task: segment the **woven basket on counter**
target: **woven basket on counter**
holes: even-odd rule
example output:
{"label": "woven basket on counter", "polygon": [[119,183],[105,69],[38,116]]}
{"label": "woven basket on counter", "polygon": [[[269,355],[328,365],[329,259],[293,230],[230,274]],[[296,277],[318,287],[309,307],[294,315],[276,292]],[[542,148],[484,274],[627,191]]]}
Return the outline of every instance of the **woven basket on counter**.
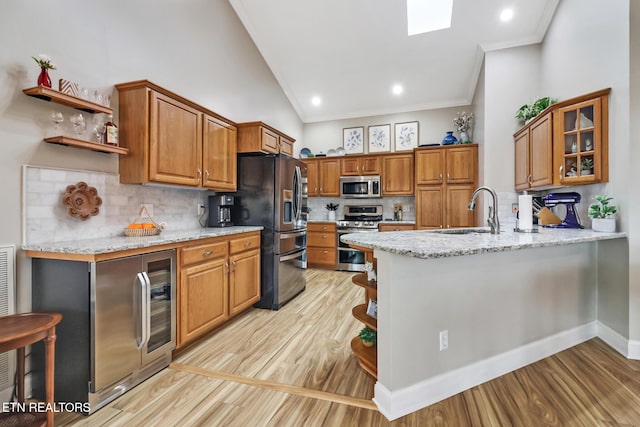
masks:
{"label": "woven basket on counter", "polygon": [[[139,212],[135,220],[131,223],[129,227],[125,228],[124,234],[129,237],[140,237],[158,235],[161,231],[161,227],[153,219],[144,205],[141,205]],[[128,228],[137,225],[143,226],[146,228]],[[144,220],[143,214],[146,218]],[[153,227],[148,226],[152,225]]]}

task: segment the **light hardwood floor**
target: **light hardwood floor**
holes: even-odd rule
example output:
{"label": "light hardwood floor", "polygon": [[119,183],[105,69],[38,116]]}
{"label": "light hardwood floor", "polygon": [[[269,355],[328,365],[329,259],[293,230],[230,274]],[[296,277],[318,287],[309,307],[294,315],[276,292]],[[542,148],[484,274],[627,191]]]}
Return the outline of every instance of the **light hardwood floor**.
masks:
{"label": "light hardwood floor", "polygon": [[371,400],[375,381],[360,368],[350,349],[349,342],[362,326],[351,317],[351,308],[363,300],[363,289],[351,284],[351,274],[309,269],[307,290],[277,312],[254,309],[212,334],[177,358],[171,366],[89,417],[73,414],[56,414],[57,426],[151,426],[480,426],[640,426],[640,361],[628,361],[597,338],[464,392],[393,422],[388,422],[376,409]]}

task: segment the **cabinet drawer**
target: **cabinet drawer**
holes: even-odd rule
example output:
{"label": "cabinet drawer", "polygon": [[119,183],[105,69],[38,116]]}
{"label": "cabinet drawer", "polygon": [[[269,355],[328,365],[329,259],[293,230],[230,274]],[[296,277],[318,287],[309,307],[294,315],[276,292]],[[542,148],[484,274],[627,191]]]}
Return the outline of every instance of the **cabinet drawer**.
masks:
{"label": "cabinet drawer", "polygon": [[336,233],[308,232],[307,237],[307,247],[336,247]]}
{"label": "cabinet drawer", "polygon": [[415,226],[412,224],[379,224],[379,231],[381,232],[392,231],[399,231],[414,230]]}
{"label": "cabinet drawer", "polygon": [[221,257],[226,257],[228,252],[227,248],[228,248],[226,241],[217,242],[187,247],[181,249],[181,265],[183,266]]}
{"label": "cabinet drawer", "polygon": [[323,265],[328,266],[335,267],[336,262],[337,250],[334,248],[325,248],[307,247],[307,258],[309,263],[315,265]]}
{"label": "cabinet drawer", "polygon": [[245,251],[251,249],[260,249],[260,234],[237,238],[230,240],[230,253],[234,254]]}
{"label": "cabinet drawer", "polygon": [[308,223],[307,226],[307,231],[310,232],[336,232],[336,224],[332,222],[317,222],[313,223]]}

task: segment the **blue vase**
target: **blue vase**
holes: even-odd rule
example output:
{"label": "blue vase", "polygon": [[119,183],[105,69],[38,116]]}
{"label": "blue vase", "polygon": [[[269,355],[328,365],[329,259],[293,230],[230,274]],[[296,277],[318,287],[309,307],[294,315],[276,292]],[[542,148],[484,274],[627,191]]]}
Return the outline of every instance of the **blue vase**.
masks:
{"label": "blue vase", "polygon": [[447,134],[443,139],[442,141],[442,145],[449,145],[454,144],[457,142],[457,138],[453,135],[453,131],[447,131],[446,134]]}

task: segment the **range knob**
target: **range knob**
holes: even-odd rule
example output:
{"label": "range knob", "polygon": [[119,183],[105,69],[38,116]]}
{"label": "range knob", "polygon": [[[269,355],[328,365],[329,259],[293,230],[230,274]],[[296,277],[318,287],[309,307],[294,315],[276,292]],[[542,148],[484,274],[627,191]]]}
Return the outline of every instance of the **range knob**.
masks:
{"label": "range knob", "polygon": [[353,225],[356,227],[359,227],[361,223],[359,222],[361,221],[354,221]]}

